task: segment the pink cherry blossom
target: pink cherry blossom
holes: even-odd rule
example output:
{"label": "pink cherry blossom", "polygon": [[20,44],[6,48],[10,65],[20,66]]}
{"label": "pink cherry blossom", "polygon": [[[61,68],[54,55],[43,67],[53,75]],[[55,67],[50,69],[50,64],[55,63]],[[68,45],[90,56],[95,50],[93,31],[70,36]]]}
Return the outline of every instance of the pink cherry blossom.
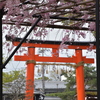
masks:
{"label": "pink cherry blossom", "polygon": [[[40,37],[45,38],[48,33],[49,35],[49,32],[47,28],[45,27],[48,25],[56,25],[56,22],[60,20],[56,19],[50,19],[50,16],[56,15],[57,13],[58,17],[60,15],[62,17],[66,17],[66,16],[74,18],[76,15],[77,12],[79,15],[77,18],[83,19],[83,21],[75,21],[67,20],[66,23],[68,23],[64,26],[69,25],[69,27],[71,23],[72,26],[70,27],[78,27],[80,29],[82,29],[85,24],[86,23],[90,24],[89,25],[88,27],[90,31],[95,31],[95,22],[87,22],[85,21],[89,18],[93,16],[92,15],[88,15],[87,11],[84,12],[84,6],[86,5],[78,5],[79,2],[81,2],[81,0],[71,0],[74,2],[68,2],[65,0],[28,0],[33,5],[29,4],[25,4],[26,0],[20,1],[22,0],[7,0],[3,2],[0,2],[0,9],[4,8],[4,10],[6,13],[5,20],[5,24],[8,21],[10,21],[14,23],[14,25],[10,25],[9,30],[6,26],[2,29],[6,30],[5,29],[7,30],[7,35],[9,35],[13,38],[12,39],[16,36],[15,35],[19,37],[25,32],[27,32],[27,28],[28,26],[26,25],[33,25],[36,20],[32,15],[36,14],[37,15],[41,15],[42,17],[41,21],[36,25],[40,27],[35,27],[33,30],[33,32],[36,37]],[[75,28],[72,31],[68,29],[67,28],[64,32],[67,34],[64,34],[60,48],[62,49],[64,48],[68,49],[68,45],[64,44],[67,41],[74,41],[75,39],[73,36],[72,38],[70,34],[77,36],[79,38],[81,37],[86,38],[86,33],[82,31],[78,30],[75,30]],[[86,4],[87,7],[94,6],[93,2],[90,2]],[[66,15],[67,13],[64,15],[63,16],[63,11],[70,12],[72,12],[67,14],[69,15]],[[26,26],[27,26],[26,29],[24,26],[24,28],[20,25],[23,25],[24,22]],[[64,20],[62,23],[62,21],[60,22],[63,26],[65,24]],[[64,7],[67,9],[58,9],[56,9],[61,7],[62,8]],[[91,46],[87,49],[91,50]],[[70,6],[68,8],[67,8],[66,7],[68,6]],[[86,0],[83,2],[87,1],[89,0]],[[8,50],[10,51],[9,47]],[[53,29],[54,28],[50,29],[53,30]],[[62,16],[61,14],[62,11]],[[9,46],[8,43],[7,45]],[[40,5],[42,6],[39,6]]]}
{"label": "pink cherry blossom", "polygon": [[92,51],[94,44],[90,44],[89,48],[87,48],[88,51]]}
{"label": "pink cherry blossom", "polygon": [[62,42],[65,42],[70,40],[69,35],[65,35],[63,39],[62,38]]}
{"label": "pink cherry blossom", "polygon": [[6,5],[6,1],[2,2],[0,2],[0,9],[1,9]]}
{"label": "pink cherry blossom", "polygon": [[96,30],[95,23],[96,22],[90,22],[89,27],[90,32],[91,31],[95,31]]}
{"label": "pink cherry blossom", "polygon": [[80,32],[79,35],[80,35],[84,38],[86,38],[86,33],[84,32]]}

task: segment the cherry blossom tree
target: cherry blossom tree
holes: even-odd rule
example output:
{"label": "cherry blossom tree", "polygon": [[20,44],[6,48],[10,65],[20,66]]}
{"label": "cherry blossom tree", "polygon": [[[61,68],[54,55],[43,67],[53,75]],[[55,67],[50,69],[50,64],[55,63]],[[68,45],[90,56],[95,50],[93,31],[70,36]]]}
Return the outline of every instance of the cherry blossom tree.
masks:
{"label": "cherry blossom tree", "polygon": [[[79,39],[81,37],[85,39],[86,37],[87,32],[95,33],[95,23],[94,18],[95,20],[95,14],[92,12],[95,11],[95,4],[93,0],[70,0],[72,1],[66,0],[1,0],[0,3],[0,9],[4,9],[4,11],[3,24],[7,24],[3,26],[3,31],[6,30],[7,35],[12,37],[13,39],[16,35],[16,37],[22,37],[28,29],[29,27],[33,25],[36,20],[37,16],[39,16],[39,14],[42,18],[40,22],[38,23],[37,27],[34,28],[31,36],[29,36],[30,39],[34,39],[34,37],[36,37],[39,39],[45,40],[44,39],[53,29],[54,28],[60,28],[62,27],[64,35],[62,38],[62,42],[60,48],[66,48],[66,45],[63,43],[66,41],[75,41],[75,39],[73,35],[77,35],[77,39]],[[13,46],[12,45],[8,51],[12,50]],[[64,17],[67,18],[66,20],[60,18]],[[9,46],[7,42],[6,41],[6,46]],[[48,28],[53,28],[49,30],[48,29]],[[60,25],[59,23],[60,21]],[[9,25],[10,23],[10,27]]]}

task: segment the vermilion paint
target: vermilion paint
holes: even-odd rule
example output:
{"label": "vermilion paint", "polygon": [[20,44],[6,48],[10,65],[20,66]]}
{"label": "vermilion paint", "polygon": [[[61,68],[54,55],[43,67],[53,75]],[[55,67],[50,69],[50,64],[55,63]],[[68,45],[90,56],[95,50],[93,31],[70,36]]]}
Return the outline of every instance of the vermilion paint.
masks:
{"label": "vermilion paint", "polygon": [[[94,63],[94,59],[86,58],[87,57],[82,57],[82,49],[86,49],[89,47],[87,46],[71,46],[70,44],[69,48],[71,49],[75,49],[75,53],[76,55],[69,58],[67,57],[59,57],[59,53],[57,51],[59,47],[59,45],[53,44],[41,44],[27,43],[23,43],[22,47],[23,46],[27,46],[26,47],[30,46],[34,46],[32,47],[30,47],[28,49],[28,55],[25,54],[24,56],[14,56],[15,61],[27,61],[27,60],[31,63],[27,63],[27,68],[26,83],[26,100],[34,100],[34,69],[35,61],[44,62],[60,62],[71,63],[75,63],[77,64],[81,62],[82,61],[84,61],[84,63]],[[76,69],[76,78],[77,94],[77,100],[85,100],[85,95],[84,80],[84,67],[80,65],[80,67],[79,65]],[[39,47],[44,48],[42,47],[48,48],[52,48],[52,55],[51,57],[47,57],[36,55],[35,54],[35,49],[34,47]],[[13,42],[13,43],[16,47],[18,44],[18,42]],[[95,48],[94,46],[93,48]]]}
{"label": "vermilion paint", "polygon": [[[84,66],[80,66],[76,68],[76,82],[77,96],[77,100],[85,100],[85,92],[84,79]],[[76,63],[78,63],[82,61],[83,61],[82,56],[82,50],[81,49],[77,49],[75,50],[76,58]],[[90,61],[90,63],[91,63],[91,62]]]}
{"label": "vermilion paint", "polygon": [[26,75],[26,87],[25,100],[34,100],[34,73],[35,67],[35,63],[34,59],[36,59],[31,55],[35,55],[35,48],[31,47],[33,48],[29,47],[31,48],[28,48],[28,57],[29,57],[26,63],[27,64],[27,68],[26,72],[27,70]]}

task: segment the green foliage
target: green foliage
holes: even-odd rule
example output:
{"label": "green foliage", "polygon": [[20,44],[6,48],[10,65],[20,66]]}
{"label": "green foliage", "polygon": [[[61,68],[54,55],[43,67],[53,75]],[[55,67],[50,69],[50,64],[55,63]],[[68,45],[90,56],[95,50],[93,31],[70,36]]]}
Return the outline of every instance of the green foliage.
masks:
{"label": "green foliage", "polygon": [[49,93],[51,94],[46,94],[46,96],[58,97],[59,97],[65,93]]}
{"label": "green foliage", "polygon": [[3,72],[3,84],[11,82],[13,82],[13,81],[18,79],[19,78],[23,77],[24,79],[24,74],[23,76],[24,72],[23,70],[17,70],[19,71],[15,70],[15,71],[5,72]]}
{"label": "green foliage", "polygon": [[[62,100],[75,100],[76,91],[76,87],[74,86],[76,86],[76,82],[75,69],[73,69],[73,70],[67,73],[63,73],[62,76],[63,74],[66,78],[65,82],[66,81],[67,82],[65,91],[61,93],[56,93],[50,94],[47,96],[56,96],[62,98]],[[97,76],[95,67],[89,64],[85,64],[84,68],[85,82],[85,86],[88,86],[88,89],[96,89],[96,84],[97,86],[96,80],[96,76]]]}
{"label": "green foliage", "polygon": [[75,100],[74,95],[75,97],[76,92],[74,91],[69,91],[65,92],[60,96],[62,99],[63,100]]}
{"label": "green foliage", "polygon": [[[50,80],[49,77],[44,76],[44,80],[47,81],[45,80]],[[41,78],[43,77],[40,77],[36,79],[40,80],[43,79]]]}
{"label": "green foliage", "polygon": [[54,96],[59,97],[63,100],[75,100],[74,95],[75,97],[76,92],[75,83],[76,82],[75,79],[75,70],[73,69],[74,70],[67,73],[64,72],[62,75],[64,75],[66,78],[66,82],[67,82],[65,91],[61,93],[54,93],[47,95],[50,96]]}
{"label": "green foliage", "polygon": [[63,74],[66,78],[66,83],[67,81],[66,88],[63,95],[61,96],[62,100],[74,100],[75,98],[74,97],[76,93],[76,89],[75,85],[76,83],[75,74],[75,70],[73,68],[73,70],[67,73],[63,73]]}
{"label": "green foliage", "polygon": [[86,96],[87,95],[97,96],[97,92],[86,92]]}
{"label": "green foliage", "polygon": [[97,87],[97,80],[96,82],[97,78],[96,68],[95,67],[90,65],[91,64],[86,64],[84,67],[85,81],[85,87],[86,85],[90,87],[87,89],[96,89]]}
{"label": "green foliage", "polygon": [[67,91],[75,89],[75,87],[74,87],[76,82],[75,77],[75,70],[71,71],[67,73],[63,73],[63,74],[66,78],[66,82],[67,82],[66,86],[66,90],[64,91]]}
{"label": "green foliage", "polygon": [[11,98],[13,99],[11,100],[15,100],[16,99],[17,100],[22,96],[20,95],[23,90],[24,93],[25,87],[25,81],[24,70],[17,70],[19,71],[15,70],[13,71],[7,72],[3,72],[3,91],[8,92],[6,93],[10,93],[12,94],[8,96]]}
{"label": "green foliage", "polygon": [[46,96],[50,96],[59,97],[63,100],[75,100],[74,95],[75,97],[76,92],[74,91],[70,91],[68,92],[56,93],[47,94]]}

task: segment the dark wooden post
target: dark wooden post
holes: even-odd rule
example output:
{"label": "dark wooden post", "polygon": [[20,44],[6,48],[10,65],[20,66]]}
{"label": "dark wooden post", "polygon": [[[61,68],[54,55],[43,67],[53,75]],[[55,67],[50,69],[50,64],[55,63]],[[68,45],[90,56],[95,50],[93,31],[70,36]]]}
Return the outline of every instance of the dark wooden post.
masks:
{"label": "dark wooden post", "polygon": [[100,100],[100,77],[99,79],[100,75],[100,0],[96,0],[96,59],[97,73],[97,95],[98,99],[96,100]]}
{"label": "dark wooden post", "polygon": [[1,66],[2,66],[2,21],[3,13],[3,9],[0,9],[0,100],[4,99],[3,98],[2,87],[2,70],[3,70]]}

